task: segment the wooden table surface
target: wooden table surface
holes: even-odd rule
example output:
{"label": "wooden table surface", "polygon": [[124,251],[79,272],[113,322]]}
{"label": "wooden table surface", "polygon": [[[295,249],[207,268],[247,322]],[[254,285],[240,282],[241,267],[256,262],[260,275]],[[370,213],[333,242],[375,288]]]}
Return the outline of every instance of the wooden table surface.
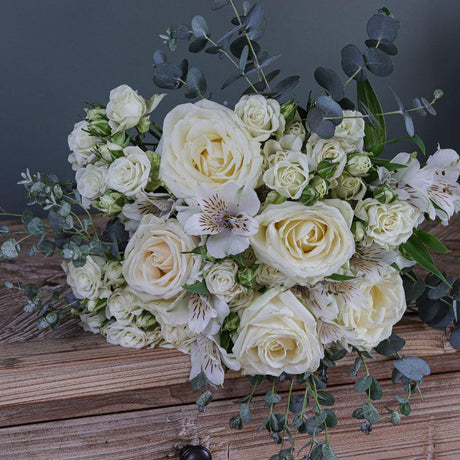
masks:
{"label": "wooden table surface", "polygon": [[[241,431],[229,430],[227,421],[239,409],[231,400],[251,392],[247,378],[233,372],[229,373],[224,388],[215,393],[215,400],[204,414],[198,413],[194,402],[199,393],[193,391],[188,381],[190,365],[188,356],[169,349],[141,350],[126,349],[108,344],[102,337],[83,332],[75,319],[67,319],[57,331],[38,331],[35,327],[35,319],[22,312],[24,299],[0,286],[0,459],[68,459],[73,458],[96,459],[179,459],[178,450],[187,443],[201,444],[210,448],[214,460],[265,460],[278,451],[265,432],[258,433],[257,429],[264,417],[263,394],[267,389],[265,382],[259,387],[253,405],[253,423]],[[424,402],[414,402],[411,416],[403,418],[403,425],[395,428],[387,422],[378,423],[369,437],[359,431],[360,422],[351,418],[351,411],[362,404],[364,398],[353,391],[353,380],[345,373],[352,365],[354,357],[347,357],[329,372],[329,389],[335,396],[339,425],[330,431],[331,443],[340,459],[460,459],[460,354],[451,348],[448,341],[448,331],[431,329],[409,314],[395,328],[395,332],[406,339],[405,354],[421,356],[431,365],[432,373],[422,386]],[[0,260],[0,283],[20,279],[39,283],[55,288],[65,283],[58,259],[23,258],[8,262]],[[449,227],[435,226],[433,231],[453,252],[439,259],[439,266],[454,276],[460,273],[460,218],[456,217]],[[383,357],[369,365],[371,373],[380,380],[384,389],[384,399],[376,404],[383,414],[385,406],[394,406],[394,394],[401,394],[400,385],[391,384],[391,363]]]}

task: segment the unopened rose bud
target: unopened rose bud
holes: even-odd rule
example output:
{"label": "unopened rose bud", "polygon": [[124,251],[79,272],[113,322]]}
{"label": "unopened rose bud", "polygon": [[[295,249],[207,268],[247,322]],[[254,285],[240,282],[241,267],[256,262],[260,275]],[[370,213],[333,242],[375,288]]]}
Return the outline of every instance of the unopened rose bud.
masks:
{"label": "unopened rose bud", "polygon": [[325,179],[328,179],[333,177],[339,165],[338,163],[333,160],[329,158],[323,160],[318,164],[317,169],[317,174],[321,177]]}
{"label": "unopened rose bud", "polygon": [[255,281],[256,275],[256,270],[253,268],[249,267],[245,267],[238,270],[238,275],[237,273],[238,280],[243,286],[248,287],[252,287]]}
{"label": "unopened rose bud", "polygon": [[136,317],[135,322],[136,326],[140,328],[145,329],[156,327],[158,324],[155,317],[149,312],[144,310],[140,315]]}
{"label": "unopened rose bud", "polygon": [[115,143],[109,142],[109,143],[99,146],[98,150],[101,157],[103,159],[108,162],[111,162],[120,157],[123,156],[123,149],[120,145]]}
{"label": "unopened rose bud", "polygon": [[88,130],[91,135],[100,137],[104,137],[110,135],[111,131],[111,127],[109,125],[108,121],[103,119],[98,119],[91,121],[88,125]]}
{"label": "unopened rose bud", "polygon": [[94,207],[98,209],[103,213],[109,216],[114,216],[119,214],[125,202],[124,196],[120,193],[115,191],[109,191],[102,196],[94,203]]}
{"label": "unopened rose bud", "polygon": [[87,109],[85,110],[87,114],[86,119],[89,121],[93,121],[97,119],[107,119],[106,112],[107,111],[103,108],[95,108],[91,109]]}
{"label": "unopened rose bud", "polygon": [[348,161],[346,168],[349,174],[353,176],[361,177],[366,175],[372,166],[372,161],[368,156],[364,155],[353,155]]}
{"label": "unopened rose bud", "polygon": [[148,115],[141,117],[138,124],[137,125],[137,129],[138,129],[140,133],[145,133],[149,130],[150,124],[150,119]]}
{"label": "unopened rose bud", "polygon": [[277,192],[276,191],[272,191],[268,193],[266,199],[264,203],[265,206],[269,204],[280,204],[286,201],[286,198],[281,195]]}
{"label": "unopened rose bud", "polygon": [[396,197],[396,193],[390,188],[386,186],[382,186],[374,191],[374,198],[378,200],[379,202],[384,203],[389,203],[393,201]]}
{"label": "unopened rose bud", "polygon": [[280,110],[281,114],[285,117],[286,123],[289,123],[294,118],[297,107],[293,99],[289,99],[291,100],[287,101],[281,105]]}
{"label": "unopened rose bud", "polygon": [[365,236],[365,224],[359,221],[354,221],[352,224],[351,230],[354,236],[355,241],[358,242],[363,240]]}
{"label": "unopened rose bud", "polygon": [[320,196],[316,188],[309,185],[309,186],[305,187],[299,200],[305,205],[309,206],[314,204],[320,197]]}
{"label": "unopened rose bud", "polygon": [[329,184],[327,180],[321,177],[317,176],[315,176],[311,181],[309,185],[315,188],[315,189],[319,195],[321,197],[325,196],[328,192],[328,190]]}

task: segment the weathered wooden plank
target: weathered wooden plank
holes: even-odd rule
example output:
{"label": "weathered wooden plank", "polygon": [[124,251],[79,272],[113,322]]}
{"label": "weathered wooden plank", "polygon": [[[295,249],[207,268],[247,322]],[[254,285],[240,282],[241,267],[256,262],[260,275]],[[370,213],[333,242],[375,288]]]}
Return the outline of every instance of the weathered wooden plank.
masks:
{"label": "weathered wooden plank", "polygon": [[[126,460],[131,459],[151,459],[160,460],[177,458],[178,449],[188,443],[203,444],[211,450],[214,460],[261,460],[276,452],[276,448],[270,441],[266,432],[257,433],[256,428],[266,414],[267,409],[263,407],[263,398],[257,396],[252,405],[253,423],[242,432],[232,431],[226,426],[228,418],[236,413],[237,407],[229,401],[214,402],[208,409],[206,414],[198,414],[195,406],[187,405],[177,407],[146,410],[52,422],[0,429],[0,450],[4,459],[68,459],[72,458]],[[359,422],[350,419],[351,410],[363,402],[363,395],[357,395],[349,385],[333,388],[332,392],[336,397],[336,410],[340,420],[349,419],[330,431],[330,438],[340,458],[366,460],[458,458],[460,454],[460,434],[458,430],[458,420],[460,416],[460,372],[444,376],[433,376],[428,378],[424,385],[424,403],[413,401],[413,413],[408,419],[404,418],[402,427],[393,427],[387,422],[376,424],[371,435],[366,437],[359,430]],[[383,383],[384,391],[391,394],[398,393],[392,384]],[[376,403],[383,414],[385,402]],[[303,436],[298,438],[297,446],[302,446]]]}

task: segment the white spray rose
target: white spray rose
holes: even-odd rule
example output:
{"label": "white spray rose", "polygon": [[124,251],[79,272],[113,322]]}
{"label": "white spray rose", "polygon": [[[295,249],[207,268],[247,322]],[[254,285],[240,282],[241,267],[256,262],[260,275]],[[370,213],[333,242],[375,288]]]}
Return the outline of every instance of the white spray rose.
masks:
{"label": "white spray rose", "polygon": [[192,342],[196,339],[196,334],[190,331],[188,324],[174,325],[170,325],[158,319],[161,326],[161,333],[164,340],[161,342],[160,346],[164,348],[174,348],[186,354],[190,354]]}
{"label": "white spray rose", "polygon": [[100,329],[102,325],[107,319],[104,313],[80,313],[79,316],[81,321],[81,325],[84,331],[93,333],[94,334],[100,333]]}
{"label": "white spray rose", "polygon": [[316,370],[324,353],[318,339],[316,321],[309,311],[302,305],[292,292],[273,288],[255,299],[251,305],[243,311],[237,336],[233,351],[239,362],[244,373],[255,375],[259,374],[279,376],[283,372],[294,374],[299,374]]}
{"label": "white spray rose", "polygon": [[261,174],[262,156],[260,152],[260,144],[252,139],[249,133],[244,129],[233,111],[223,106],[207,100],[203,100],[193,104],[183,104],[176,107],[165,117],[163,128],[163,135],[157,150],[161,154],[160,173],[160,178],[175,196],[181,198],[195,198],[197,184],[205,184],[215,190],[229,181],[235,181],[238,185],[256,188]]}
{"label": "white spray rose", "polygon": [[144,348],[151,344],[155,337],[153,336],[148,336],[144,331],[133,325],[120,324],[117,320],[103,329],[104,334],[105,333],[107,342],[124,347],[137,349]]}
{"label": "white spray rose", "polygon": [[372,166],[372,161],[369,156],[365,155],[353,155],[348,161],[346,169],[350,175],[360,177],[366,175]]}
{"label": "white spray rose", "polygon": [[222,262],[213,264],[206,270],[204,278],[207,287],[210,293],[215,295],[226,302],[228,302],[234,297],[237,292],[237,288],[236,277],[238,269],[238,266],[234,260],[226,259]]}
{"label": "white spray rose", "polygon": [[118,287],[125,283],[122,274],[122,264],[117,260],[112,260],[107,262],[103,269],[104,277],[104,283],[109,286]]}
{"label": "white spray rose", "polygon": [[361,200],[364,196],[366,192],[366,185],[361,178],[352,176],[346,172],[342,172],[344,173],[337,179],[337,184],[331,191],[331,195],[333,198],[337,198],[348,201],[351,200]]}
{"label": "white spray rose", "polygon": [[414,228],[423,220],[423,216],[418,209],[406,202],[397,200],[390,203],[383,203],[371,198],[369,198],[358,203],[355,210],[355,215],[367,224],[366,232],[368,239],[368,243],[374,241],[382,247],[395,247],[407,241],[412,234]]}
{"label": "white spray rose", "polygon": [[274,133],[282,133],[285,126],[285,120],[280,111],[280,103],[274,99],[267,99],[261,95],[244,95],[235,106],[235,112],[255,140],[260,141],[265,141]]}
{"label": "white spray rose", "polygon": [[68,160],[71,164],[73,170],[77,170],[92,162],[95,158],[95,148],[98,142],[98,139],[87,132],[88,128],[88,122],[83,120],[75,124],[73,130],[68,137],[68,145],[72,153],[69,155]]}
{"label": "white spray rose", "polygon": [[330,179],[335,179],[341,175],[347,163],[347,155],[355,150],[355,146],[351,145],[343,138],[335,137],[328,139],[323,139],[313,133],[308,140],[306,146],[306,152],[310,169],[314,171],[323,160],[331,159],[338,165],[333,175]]}
{"label": "white spray rose", "polygon": [[262,286],[275,287],[283,287],[288,288],[294,286],[295,282],[287,278],[286,275],[275,268],[269,265],[264,264],[260,264],[257,268],[256,273],[256,283]]}
{"label": "white spray rose", "polygon": [[376,283],[371,283],[365,279],[354,283],[358,291],[357,295],[339,295],[337,298],[339,313],[335,323],[346,329],[351,330],[352,334],[347,334],[348,344],[363,350],[370,350],[391,335],[393,325],[401,319],[406,309],[405,291],[403,287],[402,280],[397,271],[389,267],[387,273]]}
{"label": "white spray rose", "polygon": [[306,130],[301,120],[295,120],[286,127],[284,134],[287,135],[294,135],[300,138],[302,142],[304,142],[306,137]]}
{"label": "white spray rose", "polygon": [[109,120],[109,124],[112,129],[112,133],[116,133],[137,126],[141,120],[141,118],[155,109],[165,95],[166,94],[154,95],[151,100],[147,101],[128,85],[125,84],[111,90],[110,95],[110,99],[107,105],[106,113]]}
{"label": "white spray rose", "polygon": [[301,195],[309,180],[309,171],[308,160],[305,154],[298,152],[288,152],[282,160],[276,162],[268,169],[264,172],[263,179],[264,183],[270,188],[277,191],[281,195],[287,198],[298,199]]}
{"label": "white spray rose", "polygon": [[350,204],[340,200],[327,200],[327,202],[318,202],[312,206],[306,206],[297,202],[288,202],[278,205],[270,205],[256,218],[259,223],[259,229],[257,234],[251,237],[251,243],[258,260],[279,270],[289,278],[302,285],[307,285],[335,273],[350,259],[354,252],[354,239],[350,229],[353,213]]}
{"label": "white spray rose", "polygon": [[75,267],[72,262],[64,260],[61,265],[67,276],[67,283],[72,289],[73,293],[77,299],[90,299],[94,300],[103,297],[107,297],[110,291],[107,292],[102,283],[102,268],[105,263],[105,259],[100,256],[87,256],[86,263],[81,267]]}
{"label": "white spray rose", "polygon": [[291,152],[301,153],[302,141],[300,137],[293,135],[284,135],[278,140],[273,139],[269,139],[264,145],[263,151],[264,157],[264,169],[274,166],[275,163],[282,160],[286,158],[287,154]]}
{"label": "white spray rose", "polygon": [[106,185],[107,167],[103,166],[98,166],[90,164],[84,168],[77,170],[76,175],[77,189],[82,197],[82,205],[90,208],[91,202],[103,194],[106,189]]}
{"label": "white spray rose", "polygon": [[182,291],[182,285],[196,281],[200,270],[201,258],[189,252],[197,246],[198,239],[187,234],[177,220],[171,219],[164,221],[152,215],[146,215],[142,220],[136,231],[132,236],[125,250],[125,259],[123,263],[123,275],[126,281],[135,294],[145,301],[162,298],[171,299]]}
{"label": "white spray rose", "polygon": [[365,134],[364,130],[365,126],[365,123],[361,113],[357,111],[345,110],[343,113],[344,118],[342,122],[336,127],[335,132],[335,137],[338,137],[346,139],[348,143],[354,145],[358,151],[362,151],[364,143],[364,138]]}
{"label": "white spray rose", "polygon": [[131,146],[123,149],[125,156],[117,159],[111,163],[107,173],[107,182],[109,187],[130,197],[135,196],[143,191],[148,182],[151,168],[151,163],[149,158],[146,153],[136,146]]}
{"label": "white spray rose", "polygon": [[231,300],[229,304],[231,311],[239,311],[249,306],[252,301],[254,297],[254,290],[243,286],[242,285],[238,285],[237,291],[235,295]]}
{"label": "white spray rose", "polygon": [[133,322],[135,317],[141,314],[143,309],[142,306],[143,302],[128,289],[124,288],[118,288],[107,298],[106,313],[107,318],[114,317],[120,325],[127,325]]}

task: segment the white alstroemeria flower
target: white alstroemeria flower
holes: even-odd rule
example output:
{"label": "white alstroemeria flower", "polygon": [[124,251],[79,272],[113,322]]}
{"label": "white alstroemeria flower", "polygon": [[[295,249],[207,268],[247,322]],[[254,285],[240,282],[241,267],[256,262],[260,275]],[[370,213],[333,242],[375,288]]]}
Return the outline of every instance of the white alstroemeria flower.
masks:
{"label": "white alstroemeria flower", "polygon": [[192,293],[189,298],[188,305],[189,310],[188,323],[190,330],[194,333],[203,333],[205,330],[209,333],[214,334],[218,332],[223,321],[230,311],[228,304],[216,296],[203,294],[198,294]]}
{"label": "white alstroemeria flower", "polygon": [[209,254],[216,258],[222,258],[231,254],[239,254],[249,247],[248,237],[257,233],[258,227],[257,221],[253,217],[257,212],[260,206],[260,202],[255,191],[247,186],[242,187],[234,182],[227,182],[218,190],[213,190],[205,185],[199,187],[197,197],[198,206],[186,207],[178,207],[179,212],[177,218],[189,235],[210,235],[206,243]]}
{"label": "white alstroemeria flower", "polygon": [[201,335],[191,344],[191,365],[190,380],[196,377],[200,372],[204,372],[207,378],[213,385],[223,385],[225,372],[222,365],[222,360],[228,368],[235,370],[239,370],[240,366],[237,360],[234,356],[227,353],[223,348],[219,346],[215,337],[208,335]]}

